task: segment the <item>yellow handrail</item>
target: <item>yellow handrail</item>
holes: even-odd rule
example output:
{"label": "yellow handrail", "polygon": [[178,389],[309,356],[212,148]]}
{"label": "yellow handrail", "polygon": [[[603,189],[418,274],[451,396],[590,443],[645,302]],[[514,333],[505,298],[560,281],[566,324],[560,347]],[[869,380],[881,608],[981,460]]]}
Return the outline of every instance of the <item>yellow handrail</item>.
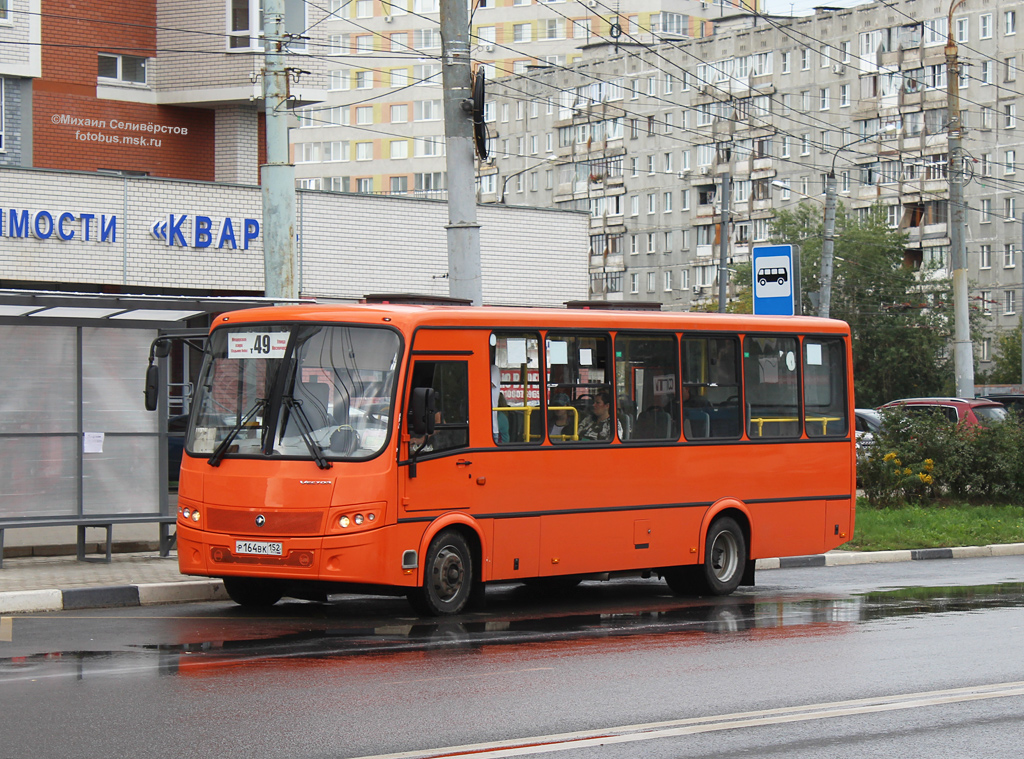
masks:
{"label": "yellow handrail", "polygon": [[[799,422],[799,417],[750,417],[749,422],[757,424],[757,436],[761,437],[763,433],[763,425],[766,423],[776,423]],[[822,422],[822,435],[826,435],[828,422],[833,421],[842,421],[843,417],[806,417],[806,421],[811,422]]]}
{"label": "yellow handrail", "polygon": [[[527,406],[506,406],[492,407],[492,412],[520,412],[524,413],[524,432],[525,440],[529,441],[531,438],[531,420],[534,412],[541,412],[540,406]],[[570,440],[578,440],[579,416],[579,412],[575,407],[569,406],[549,406],[548,411],[560,411],[562,410],[571,412],[573,417],[573,427],[574,431],[573,435],[558,435],[552,436],[552,439]]]}

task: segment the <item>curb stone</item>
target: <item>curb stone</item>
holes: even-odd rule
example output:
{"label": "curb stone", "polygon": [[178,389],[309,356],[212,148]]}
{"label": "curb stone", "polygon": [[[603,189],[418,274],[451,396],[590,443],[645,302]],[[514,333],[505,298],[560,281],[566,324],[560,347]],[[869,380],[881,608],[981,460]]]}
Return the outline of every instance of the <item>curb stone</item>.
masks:
{"label": "curb stone", "polygon": [[[0,592],[0,614],[46,612],[95,608],[107,608],[227,600],[228,596],[221,580],[200,580],[181,582],[168,582],[58,589],[29,590]],[[870,552],[832,551],[825,554],[756,560],[756,570],[770,570],[788,568],[835,566],[929,560],[998,557],[1024,555],[1024,543]]]}

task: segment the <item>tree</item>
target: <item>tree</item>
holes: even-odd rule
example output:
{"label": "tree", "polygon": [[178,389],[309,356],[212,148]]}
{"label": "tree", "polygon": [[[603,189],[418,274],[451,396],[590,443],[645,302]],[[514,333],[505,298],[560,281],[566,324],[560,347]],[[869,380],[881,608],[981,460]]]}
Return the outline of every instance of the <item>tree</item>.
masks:
{"label": "tree", "polygon": [[[905,264],[905,236],[887,225],[884,209],[876,205],[864,218],[853,218],[840,203],[837,209],[831,308],[831,317],[848,322],[852,331],[855,391],[857,406],[875,406],[896,398],[951,393],[953,376],[949,347],[952,333],[952,309],[949,281],[936,276],[935,269],[915,269]],[[780,211],[772,225],[773,242],[800,245],[804,313],[813,314],[810,294],[819,292],[820,262],[823,233],[823,214],[820,207],[801,203],[794,211]]]}
{"label": "tree", "polygon": [[1021,349],[1021,327],[1019,323],[1016,328],[999,334],[996,339],[996,348],[998,352],[993,361],[993,368],[983,379],[983,384],[1015,384],[1021,382]]}

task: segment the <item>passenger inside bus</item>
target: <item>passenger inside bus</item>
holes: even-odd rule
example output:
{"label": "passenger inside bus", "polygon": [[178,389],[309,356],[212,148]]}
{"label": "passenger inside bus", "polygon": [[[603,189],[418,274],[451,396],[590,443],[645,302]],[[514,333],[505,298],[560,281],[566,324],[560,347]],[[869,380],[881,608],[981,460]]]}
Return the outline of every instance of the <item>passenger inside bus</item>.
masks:
{"label": "passenger inside bus", "polygon": [[606,441],[612,439],[611,394],[607,388],[597,390],[593,399],[590,413],[580,422],[579,437],[580,441]]}
{"label": "passenger inside bus", "polygon": [[569,396],[564,393],[556,393],[550,399],[548,415],[549,425],[549,435],[552,440],[568,440],[573,439],[574,431],[573,421],[568,408],[570,404]]}

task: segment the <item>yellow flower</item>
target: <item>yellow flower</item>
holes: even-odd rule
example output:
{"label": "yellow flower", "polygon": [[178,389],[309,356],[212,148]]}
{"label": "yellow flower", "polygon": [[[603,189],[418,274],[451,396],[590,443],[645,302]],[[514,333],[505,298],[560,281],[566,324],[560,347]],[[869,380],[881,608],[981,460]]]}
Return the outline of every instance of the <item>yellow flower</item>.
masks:
{"label": "yellow flower", "polygon": [[931,459],[926,459],[924,463],[924,467],[925,471],[930,472],[934,469],[934,461]]}
{"label": "yellow flower", "polygon": [[892,461],[896,459],[898,454],[894,452],[890,452],[886,454],[885,455],[883,460],[889,462],[887,461]]}
{"label": "yellow flower", "polygon": [[910,475],[912,474],[912,470],[908,467],[909,468],[904,469],[904,474],[909,476]]}
{"label": "yellow flower", "polygon": [[932,476],[924,472],[920,472],[918,476],[922,483],[928,485],[932,484],[933,480]]}

